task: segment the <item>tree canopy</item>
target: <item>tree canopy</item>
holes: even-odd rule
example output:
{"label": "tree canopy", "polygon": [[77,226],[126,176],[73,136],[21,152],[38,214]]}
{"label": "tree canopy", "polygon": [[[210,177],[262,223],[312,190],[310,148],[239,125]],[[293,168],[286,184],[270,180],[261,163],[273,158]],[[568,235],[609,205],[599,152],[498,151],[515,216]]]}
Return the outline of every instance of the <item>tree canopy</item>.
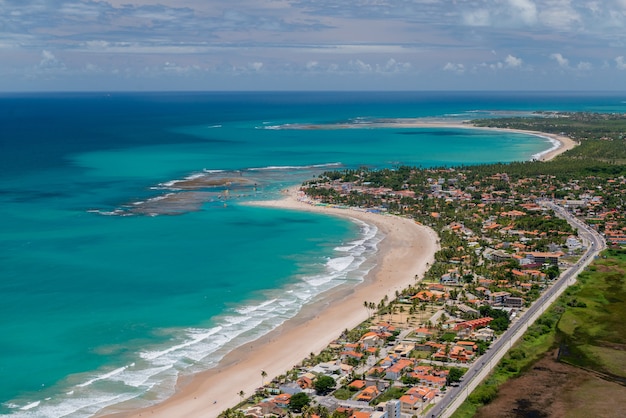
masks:
{"label": "tree canopy", "polygon": [[289,409],[294,412],[300,413],[304,407],[310,405],[310,399],[306,393],[302,392],[293,395],[290,399],[289,405]]}
{"label": "tree canopy", "polygon": [[331,392],[335,388],[336,384],[335,380],[329,376],[324,375],[317,378],[314,384],[314,388],[319,395],[325,395]]}

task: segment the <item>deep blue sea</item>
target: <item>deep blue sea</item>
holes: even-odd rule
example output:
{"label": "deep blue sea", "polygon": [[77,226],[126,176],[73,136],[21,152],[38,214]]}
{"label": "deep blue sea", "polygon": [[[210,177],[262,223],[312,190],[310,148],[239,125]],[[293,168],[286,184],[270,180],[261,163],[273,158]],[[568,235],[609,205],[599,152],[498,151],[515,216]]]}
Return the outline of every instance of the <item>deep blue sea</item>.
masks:
{"label": "deep blue sea", "polygon": [[[545,139],[532,136],[452,129],[372,128],[370,120],[402,118],[430,118],[454,120],[524,114],[537,110],[626,112],[626,94],[592,93],[459,93],[448,92],[345,93],[263,93],[113,93],[0,95],[0,414],[22,417],[90,416],[107,406],[131,399],[159,399],[169,394],[178,375],[210,368],[228,351],[267,332],[294,316],[302,306],[333,286],[357,284],[372,267],[371,257],[382,237],[373,226],[319,215],[241,205],[244,201],[277,198],[280,190],[330,169],[353,167],[434,166],[527,160],[553,146]],[[328,129],[291,129],[305,124],[324,125]],[[350,129],[331,129],[338,124],[350,124]]]}

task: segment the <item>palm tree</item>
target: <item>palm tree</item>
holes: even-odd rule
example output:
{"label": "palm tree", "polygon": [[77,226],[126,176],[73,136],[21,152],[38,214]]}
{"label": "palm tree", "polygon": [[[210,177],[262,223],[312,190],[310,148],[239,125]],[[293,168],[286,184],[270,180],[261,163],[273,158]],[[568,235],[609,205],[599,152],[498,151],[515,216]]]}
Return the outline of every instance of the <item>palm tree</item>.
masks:
{"label": "palm tree", "polygon": [[242,402],[243,402],[245,397],[245,392],[242,390],[241,389],[238,393],[239,397],[240,395],[241,401]]}
{"label": "palm tree", "polygon": [[263,388],[264,384],[264,379],[267,377],[267,373],[263,370],[261,370],[262,383],[261,385]]}

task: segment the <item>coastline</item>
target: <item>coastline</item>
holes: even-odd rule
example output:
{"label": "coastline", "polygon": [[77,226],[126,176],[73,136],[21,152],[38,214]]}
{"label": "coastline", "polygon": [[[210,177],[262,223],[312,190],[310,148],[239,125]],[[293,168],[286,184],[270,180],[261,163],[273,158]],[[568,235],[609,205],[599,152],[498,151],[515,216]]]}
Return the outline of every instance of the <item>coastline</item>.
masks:
{"label": "coastline", "polygon": [[[255,205],[294,210],[301,210],[348,218],[355,218],[374,225],[384,234],[376,258],[376,267],[368,273],[363,283],[353,287],[342,286],[329,291],[315,302],[307,306],[297,315],[275,330],[253,342],[237,348],[222,359],[217,367],[194,375],[179,378],[175,394],[164,401],[148,408],[108,414],[101,414],[97,416],[130,417],[152,416],[157,417],[183,416],[188,417],[216,417],[224,410],[240,403],[239,390],[249,396],[262,384],[261,370],[267,372],[266,382],[289,370],[312,352],[317,353],[323,349],[344,330],[353,328],[368,318],[363,305],[364,301],[378,302],[386,295],[393,299],[396,290],[400,291],[414,283],[417,275],[422,276],[434,259],[434,255],[438,248],[438,237],[432,229],[417,224],[410,219],[355,210],[312,205],[300,200],[296,196],[297,188],[292,188],[279,200],[249,203]],[[117,405],[118,411],[125,405]]]}
{"label": "coastline", "polygon": [[439,128],[462,129],[470,129],[496,131],[512,133],[517,133],[535,136],[546,139],[552,143],[552,147],[533,156],[535,160],[543,161],[547,161],[552,159],[558,155],[573,148],[578,145],[575,141],[568,137],[563,135],[528,130],[504,128],[484,127],[473,125],[469,121],[451,122],[447,120],[437,120],[439,119],[425,120],[420,118],[414,119],[405,119],[387,120],[363,124],[310,125],[287,125],[279,129],[310,129],[321,130],[362,128],[366,126],[369,128]]}
{"label": "coastline", "polygon": [[[301,210],[349,218],[355,218],[377,226],[385,236],[376,255],[376,266],[367,276],[364,282],[352,288],[343,286],[329,291],[314,303],[304,307],[300,313],[272,332],[252,342],[237,348],[223,358],[215,368],[189,376],[180,377],[173,395],[167,399],[150,407],[110,413],[109,407],[96,416],[129,417],[141,417],[147,415],[158,417],[182,416],[189,417],[217,417],[219,413],[238,404],[241,399],[238,394],[241,390],[249,397],[261,384],[261,369],[267,373],[266,382],[290,369],[312,353],[318,353],[323,349],[345,329],[351,329],[368,318],[362,301],[379,301],[386,295],[393,299],[396,290],[400,291],[414,283],[416,275],[422,276],[434,259],[434,254],[438,248],[438,237],[433,230],[417,224],[411,220],[395,216],[377,214],[356,210],[313,205],[303,201],[296,196],[298,187],[293,187],[279,200],[250,202],[254,205],[294,210]],[[547,161],[576,146],[576,142],[565,136],[540,132],[513,129],[477,127],[466,123],[434,122],[417,121],[384,125],[412,128],[422,127],[494,130],[532,135],[548,139],[553,144],[551,148],[537,155],[536,160]],[[124,408],[123,404],[114,406],[118,411]]]}
{"label": "coastline", "polygon": [[423,122],[417,121],[412,122],[393,124],[395,126],[418,128],[444,128],[467,129],[474,129],[505,132],[510,132],[531,135],[547,139],[554,145],[551,148],[536,155],[536,159],[540,161],[548,161],[578,145],[575,141],[568,137],[563,135],[526,130],[502,128],[484,127],[473,125],[468,122],[461,123],[439,122]]}

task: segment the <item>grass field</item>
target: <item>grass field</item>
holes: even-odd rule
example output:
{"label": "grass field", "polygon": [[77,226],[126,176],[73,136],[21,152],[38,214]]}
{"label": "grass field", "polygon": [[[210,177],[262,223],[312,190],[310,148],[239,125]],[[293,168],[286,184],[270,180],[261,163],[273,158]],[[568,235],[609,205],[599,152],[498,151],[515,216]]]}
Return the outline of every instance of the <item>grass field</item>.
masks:
{"label": "grass field", "polygon": [[579,276],[580,285],[573,291],[568,293],[567,308],[557,326],[557,336],[561,343],[560,360],[576,366],[587,368],[619,378],[626,378],[626,315],[626,252],[617,250],[608,250],[602,257],[595,261],[591,269]]}
{"label": "grass field", "polygon": [[454,414],[454,418],[478,417],[483,418],[496,417],[553,416],[580,417],[599,416],[606,417],[621,416],[621,409],[626,399],[626,303],[626,250],[606,250],[588,270],[579,276],[579,283],[567,290],[528,330],[522,339],[502,360],[491,375],[472,393],[468,399]]}

